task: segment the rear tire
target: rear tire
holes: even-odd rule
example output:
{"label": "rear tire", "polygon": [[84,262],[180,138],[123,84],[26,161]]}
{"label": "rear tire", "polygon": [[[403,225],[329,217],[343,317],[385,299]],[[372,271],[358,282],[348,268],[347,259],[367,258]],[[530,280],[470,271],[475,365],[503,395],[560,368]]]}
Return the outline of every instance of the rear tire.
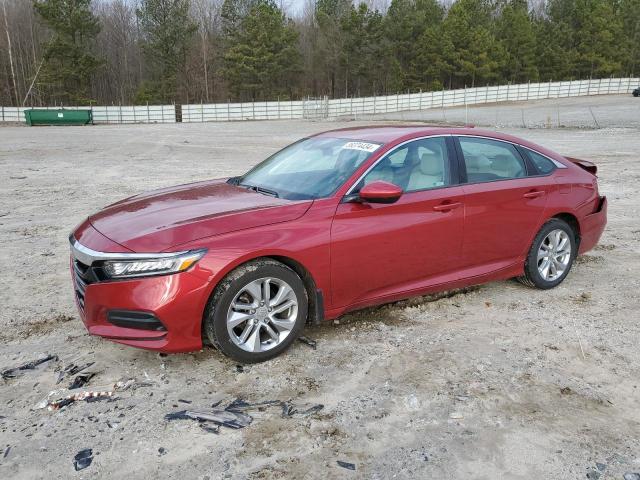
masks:
{"label": "rear tire", "polygon": [[272,259],[259,259],[247,263],[239,267],[226,276],[216,288],[206,308],[203,329],[210,342],[224,354],[241,363],[255,363],[268,360],[278,355],[290,346],[300,334],[306,322],[308,310],[307,294],[303,283],[298,274],[285,265]]}
{"label": "rear tire", "polygon": [[558,285],[566,278],[571,268],[577,252],[576,232],[563,220],[556,218],[552,218],[542,226],[535,238],[528,253],[524,266],[524,275],[517,278],[519,282],[532,288],[549,289]]}

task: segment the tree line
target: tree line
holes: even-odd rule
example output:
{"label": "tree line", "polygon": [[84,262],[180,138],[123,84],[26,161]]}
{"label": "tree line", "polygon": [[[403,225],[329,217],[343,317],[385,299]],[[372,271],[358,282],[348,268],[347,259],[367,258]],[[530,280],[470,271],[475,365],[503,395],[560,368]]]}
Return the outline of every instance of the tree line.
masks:
{"label": "tree line", "polygon": [[0,0],[0,105],[54,105],[184,103],[292,99],[310,96],[349,97],[513,83],[638,75],[640,71],[640,0],[461,0],[445,2],[432,0],[383,0],[355,3],[350,0],[309,0],[292,14],[273,0]]}

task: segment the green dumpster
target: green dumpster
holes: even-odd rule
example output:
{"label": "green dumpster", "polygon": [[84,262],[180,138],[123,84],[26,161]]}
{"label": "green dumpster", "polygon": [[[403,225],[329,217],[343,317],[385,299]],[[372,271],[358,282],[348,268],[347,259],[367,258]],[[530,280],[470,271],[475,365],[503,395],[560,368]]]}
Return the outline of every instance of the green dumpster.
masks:
{"label": "green dumpster", "polygon": [[24,111],[26,122],[29,126],[38,125],[85,125],[93,122],[91,110],[78,110],[58,109],[54,110],[40,109],[31,109]]}

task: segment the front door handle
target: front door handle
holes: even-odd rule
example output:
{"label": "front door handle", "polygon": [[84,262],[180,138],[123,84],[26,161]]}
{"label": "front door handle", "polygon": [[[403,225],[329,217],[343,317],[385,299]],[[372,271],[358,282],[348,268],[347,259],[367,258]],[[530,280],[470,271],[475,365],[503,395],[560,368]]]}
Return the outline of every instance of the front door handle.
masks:
{"label": "front door handle", "polygon": [[445,212],[458,208],[462,206],[462,203],[458,202],[454,202],[456,203],[445,203],[438,205],[434,206],[433,209],[434,211]]}
{"label": "front door handle", "polygon": [[532,198],[537,198],[544,195],[545,193],[545,191],[533,191],[526,193],[522,196],[525,198],[534,199]]}

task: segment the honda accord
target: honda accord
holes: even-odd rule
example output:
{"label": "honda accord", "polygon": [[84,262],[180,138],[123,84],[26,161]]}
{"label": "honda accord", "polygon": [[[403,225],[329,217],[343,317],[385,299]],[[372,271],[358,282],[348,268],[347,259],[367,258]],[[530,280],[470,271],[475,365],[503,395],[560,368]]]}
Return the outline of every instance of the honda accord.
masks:
{"label": "honda accord", "polygon": [[409,126],[382,126],[329,131],[293,143],[239,177],[211,180],[144,193],[113,204],[82,222],[70,236],[72,277],[79,314],[90,333],[124,344],[165,352],[192,351],[209,343],[235,360],[246,363],[264,361],[281,353],[299,336],[305,324],[338,317],[348,311],[432,292],[514,277],[530,287],[549,290],[567,277],[576,255],[595,247],[606,224],[607,200],[599,194],[594,163],[564,156],[516,137],[472,128]]}

